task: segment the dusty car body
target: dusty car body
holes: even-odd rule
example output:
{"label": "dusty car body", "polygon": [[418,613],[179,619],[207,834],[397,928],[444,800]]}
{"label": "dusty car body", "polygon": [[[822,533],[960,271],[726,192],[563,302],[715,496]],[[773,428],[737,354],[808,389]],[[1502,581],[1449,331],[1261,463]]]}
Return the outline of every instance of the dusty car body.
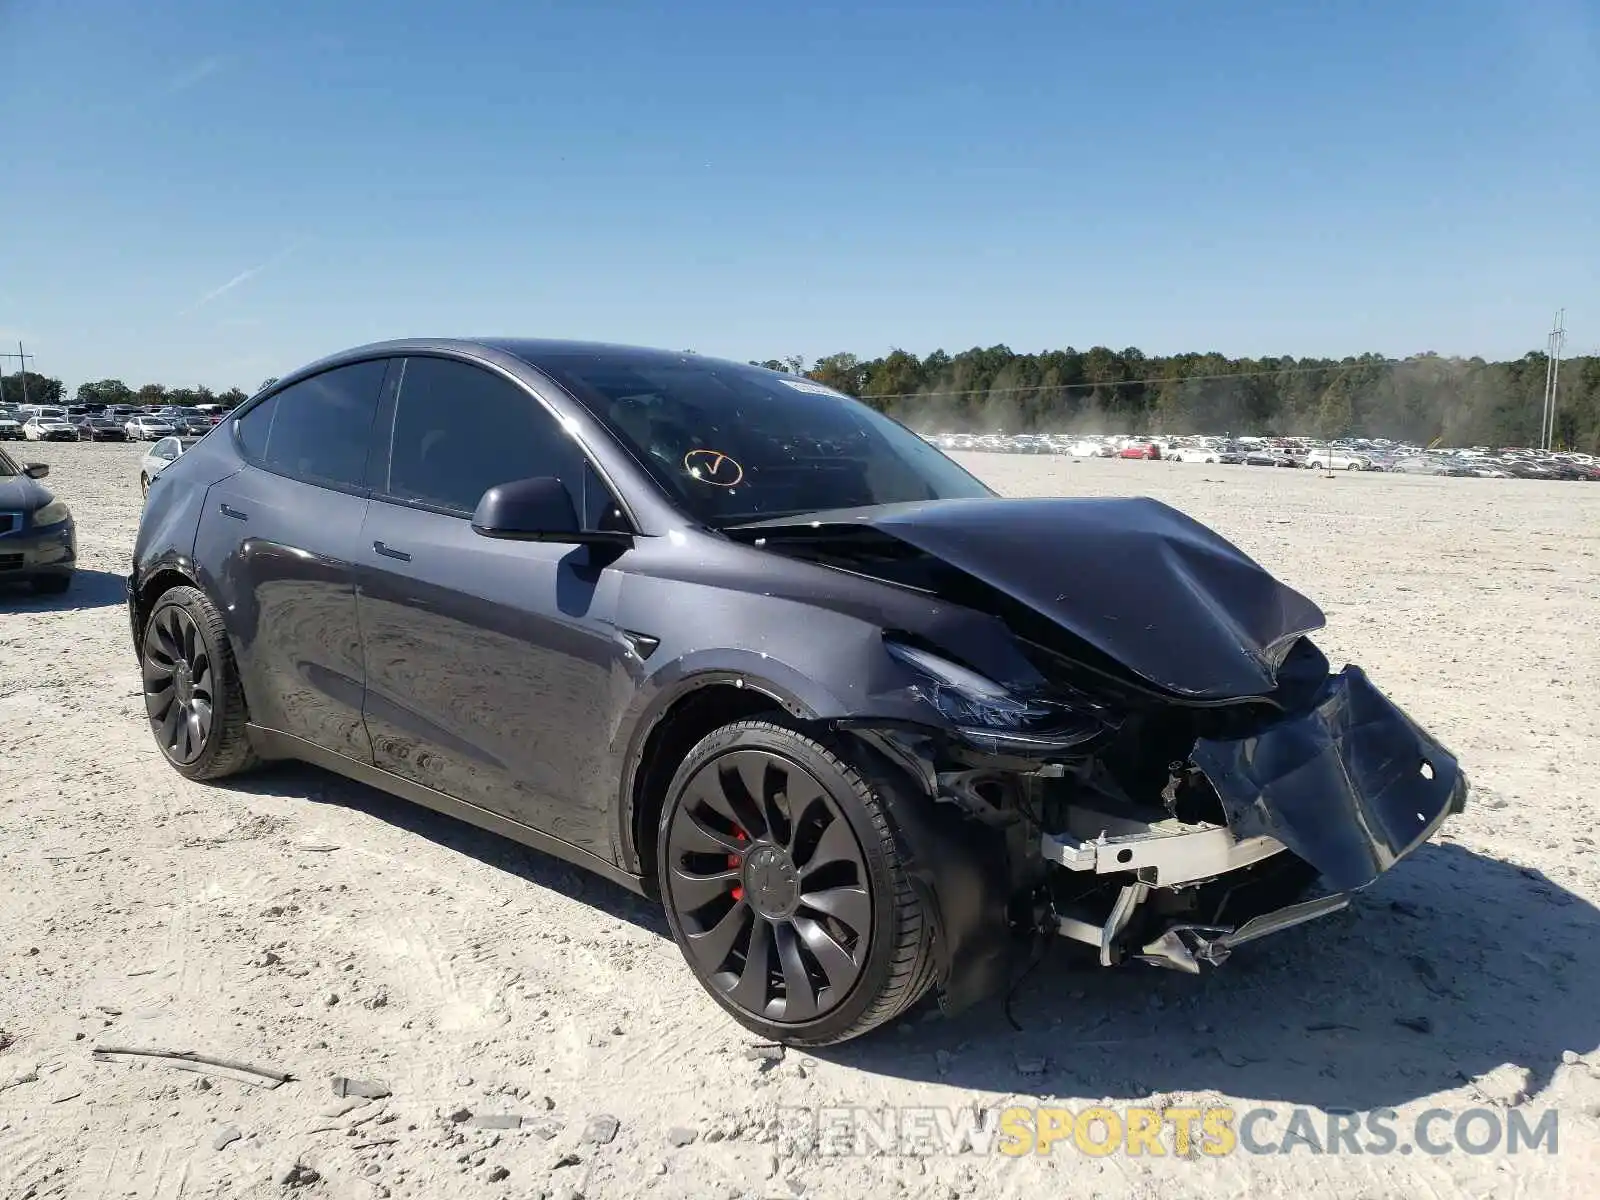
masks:
{"label": "dusty car body", "polygon": [[[1084,942],[1105,966],[1137,961],[1188,971],[1223,962],[1240,944],[1333,911],[1422,843],[1464,802],[1468,785],[1454,757],[1352,667],[1335,674],[1310,639],[1324,614],[1222,537],[1170,507],[1148,499],[1002,499],[912,432],[812,380],[700,356],[580,343],[401,341],[358,348],[279,379],[162,471],[145,507],[127,591],[152,731],[175,768],[208,779],[273,758],[300,758],[544,849],[660,900],[693,974],[732,1016],[765,1035],[807,1045],[845,1040],[899,1015],[931,988],[951,1010],[1002,991],[1030,937]],[[514,451],[534,414],[555,459],[521,479]],[[336,423],[318,397],[336,396],[342,433],[301,438],[293,412]],[[434,470],[469,475],[452,501],[418,501]],[[416,382],[448,374],[431,415],[406,416]],[[499,416],[479,422],[470,397],[493,393]],[[272,439],[287,429],[294,451],[276,459]],[[333,444],[347,468],[314,463]]]}

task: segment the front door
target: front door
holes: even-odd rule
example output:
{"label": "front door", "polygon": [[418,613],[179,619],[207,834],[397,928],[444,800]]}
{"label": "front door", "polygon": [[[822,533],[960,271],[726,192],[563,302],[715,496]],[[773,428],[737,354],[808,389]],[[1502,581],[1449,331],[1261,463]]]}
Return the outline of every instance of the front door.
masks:
{"label": "front door", "polygon": [[373,478],[373,497],[365,516],[357,575],[367,683],[364,710],[377,766],[608,858],[612,854],[605,815],[595,807],[607,746],[608,701],[621,648],[614,625],[619,573],[609,565],[616,553],[587,547],[487,539],[473,532],[469,518],[483,492],[496,484],[538,476],[557,476],[572,486],[576,511],[584,513],[584,462],[577,448],[535,396],[507,378],[475,365],[444,358],[415,357],[405,360],[394,406],[390,454]]}

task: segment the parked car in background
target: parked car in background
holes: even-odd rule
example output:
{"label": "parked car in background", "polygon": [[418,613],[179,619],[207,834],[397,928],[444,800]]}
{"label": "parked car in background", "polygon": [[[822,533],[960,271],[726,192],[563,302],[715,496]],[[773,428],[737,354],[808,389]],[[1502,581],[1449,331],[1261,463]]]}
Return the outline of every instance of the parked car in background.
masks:
{"label": "parked car in background", "polygon": [[178,434],[198,436],[208,431],[215,424],[198,407],[166,406],[150,414],[170,425]]}
{"label": "parked car in background", "polygon": [[0,440],[24,440],[22,417],[14,407],[0,405]]}
{"label": "parked car in background", "polygon": [[1184,463],[1194,463],[1217,464],[1222,462],[1221,451],[1212,448],[1195,446],[1181,446],[1168,451],[1165,456],[1169,460]]}
{"label": "parked car in background", "polygon": [[1153,442],[1136,442],[1123,447],[1116,456],[1123,459],[1141,459],[1156,460],[1162,457],[1160,448]]}
{"label": "parked car in background", "polygon": [[1326,447],[1318,447],[1309,452],[1305,459],[1305,466],[1312,469],[1345,470],[1371,470],[1371,460],[1365,456]]}
{"label": "parked car in background", "polygon": [[37,463],[20,465],[0,448],[0,582],[27,582],[38,593],[52,594],[64,592],[71,586],[76,560],[75,528],[70,509],[39,482],[49,474],[49,466]]}
{"label": "parked car in background", "polygon": [[77,419],[74,426],[80,440],[127,442],[128,436],[123,425],[108,417],[87,415]]}
{"label": "parked car in background", "polygon": [[146,414],[136,414],[126,422],[125,429],[130,440],[153,440],[173,436],[178,432],[172,424],[164,419]]}
{"label": "parked car in background", "polygon": [[1281,450],[1265,447],[1253,447],[1245,450],[1240,459],[1245,465],[1252,466],[1295,468],[1299,466],[1298,460],[1293,456]]}
{"label": "parked car in background", "polygon": [[63,411],[40,410],[24,422],[23,431],[26,439],[32,441],[78,441],[78,433]]}
{"label": "parked car in background", "polygon": [[182,455],[187,448],[200,439],[169,435],[158,440],[140,458],[140,483],[141,493],[147,495],[151,484],[162,472]]}

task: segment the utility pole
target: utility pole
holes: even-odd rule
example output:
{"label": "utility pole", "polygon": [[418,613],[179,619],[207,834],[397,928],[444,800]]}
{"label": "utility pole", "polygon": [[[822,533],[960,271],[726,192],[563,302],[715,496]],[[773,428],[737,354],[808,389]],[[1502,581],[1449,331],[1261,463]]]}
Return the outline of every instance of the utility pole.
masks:
{"label": "utility pole", "polygon": [[[19,361],[18,373],[21,382],[22,402],[25,406],[29,402],[26,378],[27,373],[26,362],[35,356],[25,354],[22,343],[19,339],[18,346],[18,352],[14,355],[8,353],[0,355],[0,360],[16,357]],[[3,370],[0,370],[0,398],[3,398]]]}
{"label": "utility pole", "polygon": [[1547,451],[1553,449],[1559,377],[1559,365],[1565,342],[1564,308],[1557,312],[1553,327],[1547,339],[1547,376],[1540,432],[1541,448]]}

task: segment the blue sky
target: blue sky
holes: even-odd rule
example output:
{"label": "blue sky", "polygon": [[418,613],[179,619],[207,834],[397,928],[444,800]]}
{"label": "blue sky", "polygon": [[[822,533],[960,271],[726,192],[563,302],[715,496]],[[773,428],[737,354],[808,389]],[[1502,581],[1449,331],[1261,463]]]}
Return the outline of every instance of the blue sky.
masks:
{"label": "blue sky", "polygon": [[389,336],[496,333],[596,337],[743,357],[1007,344],[1020,351],[1096,344],[1239,354],[1458,353],[1509,356],[1540,347],[1555,306],[1566,305],[1573,352],[1600,345],[1600,6],[1593,0],[1416,0],[1247,3],[1224,0],[1018,0],[782,5],[747,0],[271,3],[0,0],[0,123],[8,142],[1,202],[0,339],[25,338],[39,370],[64,377],[244,387],[342,346]]}

